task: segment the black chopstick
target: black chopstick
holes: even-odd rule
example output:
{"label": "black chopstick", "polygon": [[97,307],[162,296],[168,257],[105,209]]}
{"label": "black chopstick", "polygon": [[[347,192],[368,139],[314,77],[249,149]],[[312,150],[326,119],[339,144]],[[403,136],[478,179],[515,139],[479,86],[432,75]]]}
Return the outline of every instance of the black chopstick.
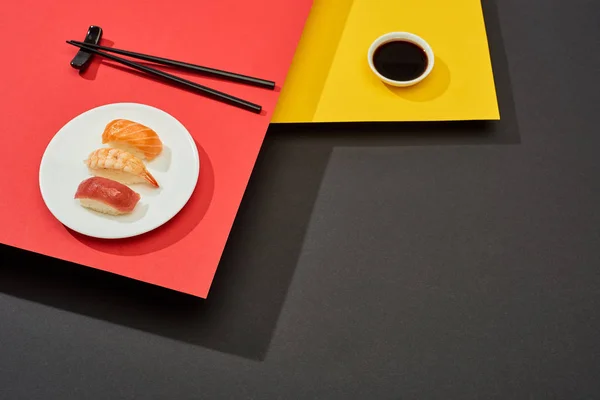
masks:
{"label": "black chopstick", "polygon": [[181,85],[185,87],[190,88],[207,96],[212,98],[241,108],[255,113],[259,113],[263,110],[261,106],[216,90],[210,88],[162,71],[139,64],[135,62],[100,51],[88,46],[87,44],[78,44],[72,41],[67,41],[68,44],[81,48],[98,55],[152,75],[158,76]]}
{"label": "black chopstick", "polygon": [[78,41],[70,41],[75,44],[88,46],[97,50],[102,50],[156,63],[190,70],[208,75],[215,76],[224,79],[244,83],[249,85],[275,90],[275,82],[217,69],[169,59],[150,55],[93,44],[86,43]]}

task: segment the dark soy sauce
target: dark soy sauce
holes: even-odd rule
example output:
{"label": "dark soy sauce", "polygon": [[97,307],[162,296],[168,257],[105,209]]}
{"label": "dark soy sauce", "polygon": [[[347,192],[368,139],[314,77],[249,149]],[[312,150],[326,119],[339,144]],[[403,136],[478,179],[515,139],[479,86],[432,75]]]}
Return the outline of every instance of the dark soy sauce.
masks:
{"label": "dark soy sauce", "polygon": [[428,64],[428,59],[427,55],[423,49],[414,43],[400,40],[396,40],[384,44],[377,48],[373,56],[373,63],[377,71],[386,78],[397,81],[410,81],[419,77],[426,71]]}

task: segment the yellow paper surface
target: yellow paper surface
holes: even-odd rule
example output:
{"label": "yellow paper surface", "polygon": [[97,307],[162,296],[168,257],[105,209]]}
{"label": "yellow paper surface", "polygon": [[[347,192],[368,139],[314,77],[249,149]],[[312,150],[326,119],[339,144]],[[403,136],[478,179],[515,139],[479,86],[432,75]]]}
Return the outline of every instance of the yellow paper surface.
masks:
{"label": "yellow paper surface", "polygon": [[[494,120],[500,118],[487,39],[480,0],[315,0],[312,10],[283,89],[272,122],[409,121],[460,120]],[[419,35],[431,45],[435,54],[435,67],[429,76],[419,84],[408,88],[394,88],[383,83],[370,70],[367,59],[367,52],[372,42],[383,34],[395,31],[406,31]]]}

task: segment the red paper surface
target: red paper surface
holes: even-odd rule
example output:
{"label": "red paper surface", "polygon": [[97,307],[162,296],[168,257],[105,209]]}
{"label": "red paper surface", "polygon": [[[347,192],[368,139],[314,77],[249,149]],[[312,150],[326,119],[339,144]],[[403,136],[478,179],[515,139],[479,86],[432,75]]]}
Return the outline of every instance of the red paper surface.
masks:
{"label": "red paper surface", "polygon": [[[0,180],[4,189],[0,198],[0,242],[206,298],[234,218],[255,162],[279,94],[268,90],[177,72],[181,76],[262,105],[264,114],[257,115],[127,71],[97,58],[82,76],[68,64],[78,50],[64,42],[69,39],[83,40],[89,25],[100,25],[104,31],[102,44],[224,69],[276,81],[279,88],[283,84],[313,0],[244,0],[125,1],[111,0],[96,2],[67,1],[51,2],[23,0],[4,3],[0,18],[0,33],[4,57],[0,65],[0,109],[2,120],[0,155]],[[56,132],[71,119],[88,109],[114,102],[138,102],[159,108],[171,114],[185,125],[197,142],[201,159],[201,169],[198,185],[188,205],[170,222],[149,234],[118,241],[92,239],[68,230],[53,217],[43,203],[38,186],[39,164],[46,146]]]}

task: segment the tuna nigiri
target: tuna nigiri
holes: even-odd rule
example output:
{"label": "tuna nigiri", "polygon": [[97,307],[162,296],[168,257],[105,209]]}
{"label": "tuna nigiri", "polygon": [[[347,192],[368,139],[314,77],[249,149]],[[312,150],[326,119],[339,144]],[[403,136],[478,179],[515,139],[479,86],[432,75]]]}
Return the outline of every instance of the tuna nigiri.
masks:
{"label": "tuna nigiri", "polygon": [[80,183],[74,197],[79,200],[82,206],[93,210],[99,212],[112,215],[119,215],[131,213],[134,209],[140,199],[140,195],[128,187],[118,182],[101,177],[91,177]]}
{"label": "tuna nigiri", "polygon": [[113,147],[119,148],[129,152],[142,159],[152,160],[158,156],[162,151],[163,147],[162,143],[156,132],[149,128],[139,123],[124,119],[119,119],[111,121],[107,124],[102,135],[102,143],[111,145]]}
{"label": "tuna nigiri", "polygon": [[85,162],[93,175],[99,176],[114,180],[124,184],[130,184],[147,182],[156,188],[160,185],[147,169],[142,161],[130,153],[120,149],[112,148],[100,148],[91,153]]}

